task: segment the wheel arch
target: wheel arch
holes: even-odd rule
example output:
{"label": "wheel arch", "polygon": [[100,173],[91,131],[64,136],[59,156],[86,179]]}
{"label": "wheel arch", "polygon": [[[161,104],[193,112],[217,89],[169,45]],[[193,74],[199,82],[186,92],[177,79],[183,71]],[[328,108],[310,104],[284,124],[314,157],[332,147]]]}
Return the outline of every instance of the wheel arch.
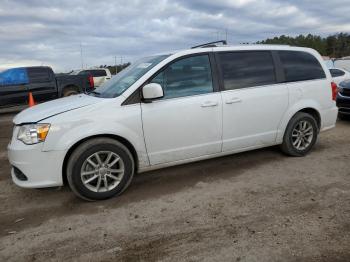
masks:
{"label": "wheel arch", "polygon": [[313,116],[315,119],[317,123],[318,131],[320,131],[321,127],[321,116],[319,112],[319,111],[314,108],[310,107],[306,107],[308,108],[304,108],[295,113],[293,116],[293,118],[295,114],[299,112],[302,112],[307,113]]}
{"label": "wheel arch", "polygon": [[64,91],[68,89],[72,89],[77,91],[78,93],[80,92],[80,88],[76,85],[72,84],[67,84],[69,85],[66,85],[62,87],[60,96],[63,96],[64,95]]}
{"label": "wheel arch", "polygon": [[317,123],[318,128],[318,132],[321,130],[322,126],[322,118],[320,112],[320,111],[317,105],[312,105],[304,106],[301,105],[293,107],[293,109],[288,111],[285,116],[279,128],[276,140],[277,143],[282,143],[283,138],[287,127],[290,121],[297,113],[302,112],[307,113],[313,116],[315,119]]}
{"label": "wheel arch", "polygon": [[83,143],[91,139],[98,138],[111,138],[121,143],[128,148],[128,149],[132,155],[135,162],[135,172],[137,172],[138,168],[138,156],[134,146],[126,139],[123,137],[117,135],[109,134],[98,134],[100,135],[95,135],[89,136],[78,141],[70,147],[66,154],[64,158],[62,169],[62,178],[63,184],[67,185],[67,167],[68,161],[71,155],[77,147],[78,147]]}

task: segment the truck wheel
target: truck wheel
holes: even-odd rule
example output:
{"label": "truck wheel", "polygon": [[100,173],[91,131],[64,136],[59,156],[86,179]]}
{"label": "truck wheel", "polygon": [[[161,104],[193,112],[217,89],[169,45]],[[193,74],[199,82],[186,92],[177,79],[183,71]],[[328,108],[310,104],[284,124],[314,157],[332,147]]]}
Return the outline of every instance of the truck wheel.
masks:
{"label": "truck wheel", "polygon": [[127,188],[131,181],[134,174],[134,160],[129,150],[124,145],[117,141],[109,138],[96,138],[87,141],[80,145],[72,154],[69,159],[67,167],[67,179],[70,187],[77,196],[83,199],[91,201],[107,199],[120,194]]}
{"label": "truck wheel", "polygon": [[318,131],[317,123],[315,119],[312,115],[303,112],[299,112],[295,114],[288,124],[284,135],[283,142],[281,146],[282,151],[288,155],[293,156],[298,156],[296,157],[304,156],[311,150],[317,139]]}
{"label": "truck wheel", "polygon": [[79,93],[77,89],[74,87],[68,87],[64,89],[63,92],[63,97],[65,97],[78,94]]}

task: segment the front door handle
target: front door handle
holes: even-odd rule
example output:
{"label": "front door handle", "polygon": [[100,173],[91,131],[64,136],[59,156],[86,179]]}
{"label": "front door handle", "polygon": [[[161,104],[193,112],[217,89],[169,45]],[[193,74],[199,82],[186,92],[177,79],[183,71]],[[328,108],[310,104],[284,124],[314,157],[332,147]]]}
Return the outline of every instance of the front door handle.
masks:
{"label": "front door handle", "polygon": [[213,107],[218,105],[218,102],[214,101],[206,101],[202,103],[201,106],[202,107]]}
{"label": "front door handle", "polygon": [[229,104],[238,103],[242,101],[240,98],[236,97],[226,100],[226,104]]}

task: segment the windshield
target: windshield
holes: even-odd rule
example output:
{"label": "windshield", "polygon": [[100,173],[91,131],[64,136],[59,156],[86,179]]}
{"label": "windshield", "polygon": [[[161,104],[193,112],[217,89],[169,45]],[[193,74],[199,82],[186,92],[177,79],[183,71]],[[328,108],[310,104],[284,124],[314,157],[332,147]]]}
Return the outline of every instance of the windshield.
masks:
{"label": "windshield", "polygon": [[120,95],[157,64],[169,56],[170,55],[162,55],[158,56],[145,57],[135,62],[119,73],[110,80],[106,82],[95,90],[91,93],[99,97],[107,98],[111,98],[116,97]]}

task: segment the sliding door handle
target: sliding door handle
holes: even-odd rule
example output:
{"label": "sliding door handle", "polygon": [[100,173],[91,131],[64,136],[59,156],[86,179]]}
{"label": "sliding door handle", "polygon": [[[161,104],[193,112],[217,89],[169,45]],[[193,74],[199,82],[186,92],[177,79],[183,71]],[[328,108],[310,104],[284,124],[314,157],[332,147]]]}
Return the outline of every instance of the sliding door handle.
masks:
{"label": "sliding door handle", "polygon": [[242,102],[242,100],[240,98],[236,97],[228,99],[227,99],[225,103],[228,104],[230,104]]}
{"label": "sliding door handle", "polygon": [[206,101],[202,103],[201,106],[202,107],[213,107],[218,105],[218,102],[214,101]]}

